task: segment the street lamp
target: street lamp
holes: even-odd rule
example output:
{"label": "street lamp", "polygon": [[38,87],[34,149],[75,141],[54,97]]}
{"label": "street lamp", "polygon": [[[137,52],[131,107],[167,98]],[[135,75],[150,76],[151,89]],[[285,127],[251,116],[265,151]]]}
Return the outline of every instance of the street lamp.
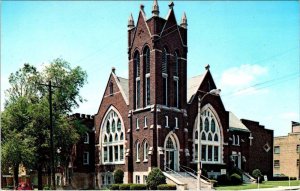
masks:
{"label": "street lamp", "polygon": [[[200,127],[201,109],[201,103],[206,96],[210,94],[210,95],[219,96],[221,91],[220,89],[213,89],[208,92],[205,92],[205,93],[200,99],[200,94],[198,97],[198,118],[197,122],[198,138],[198,177],[197,190],[200,190],[201,188],[201,162],[202,152],[200,155],[201,148],[201,144]],[[204,92],[202,91],[198,90],[200,92]]]}

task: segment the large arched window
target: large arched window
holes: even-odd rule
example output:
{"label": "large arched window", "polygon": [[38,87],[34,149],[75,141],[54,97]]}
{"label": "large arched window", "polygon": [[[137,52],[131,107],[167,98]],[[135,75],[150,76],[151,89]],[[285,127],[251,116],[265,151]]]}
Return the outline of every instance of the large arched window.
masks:
{"label": "large arched window", "polygon": [[168,105],[168,100],[167,102],[168,98],[168,62],[167,51],[165,47],[162,52],[162,69],[163,85],[163,105]]}
{"label": "large arched window", "polygon": [[144,50],[143,58],[144,58],[143,62],[145,67],[145,79],[144,77],[145,81],[144,85],[145,87],[145,104],[146,106],[150,105],[150,50],[148,46],[146,46]]}
{"label": "large arched window", "polygon": [[198,133],[197,121],[197,117],[196,119],[194,127],[193,135],[194,147],[194,162],[198,161],[199,157],[198,146],[199,142],[198,138],[200,138],[201,143],[200,150],[201,161],[204,163],[220,163],[221,161],[221,131],[215,115],[211,110],[209,106],[201,113],[200,124],[199,122],[200,128],[200,133]]}
{"label": "large arched window", "polygon": [[113,107],[112,108],[108,110],[103,121],[101,129],[101,136],[102,154],[102,158],[103,164],[110,163],[124,163],[124,144],[125,146],[124,133],[125,129],[123,124],[122,121],[121,117]]}
{"label": "large arched window", "polygon": [[134,55],[134,67],[135,83],[135,96],[136,108],[140,108],[140,55],[138,51],[136,51]]}

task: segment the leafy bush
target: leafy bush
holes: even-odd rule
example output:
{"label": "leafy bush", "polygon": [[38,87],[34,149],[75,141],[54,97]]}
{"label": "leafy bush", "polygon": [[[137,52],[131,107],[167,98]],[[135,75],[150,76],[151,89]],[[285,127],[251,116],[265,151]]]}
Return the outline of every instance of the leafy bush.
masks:
{"label": "leafy bush", "polygon": [[163,174],[159,168],[153,168],[149,174],[146,180],[147,186],[148,188],[152,190],[156,190],[158,185],[162,184],[166,184],[166,178]]}
{"label": "leafy bush", "polygon": [[119,184],[113,184],[111,185],[110,186],[110,190],[119,190]]}
{"label": "leafy bush", "polygon": [[263,176],[260,170],[259,169],[255,169],[254,171],[253,169],[252,176],[256,179],[256,183],[258,180],[258,176],[259,178],[259,182],[260,184],[263,180],[262,176],[263,178]]}
{"label": "leafy bush", "polygon": [[230,177],[226,174],[222,174],[224,175],[219,175],[217,178],[217,184],[220,185],[229,185],[230,183]]}
{"label": "leafy bush", "polygon": [[130,189],[131,190],[146,190],[147,189],[147,185],[145,184],[131,184]]}
{"label": "leafy bush", "polygon": [[157,186],[157,189],[160,190],[176,190],[176,185],[170,184],[161,184]]}
{"label": "leafy bush", "polygon": [[119,190],[130,190],[130,186],[133,184],[120,184],[119,186]]}
{"label": "leafy bush", "polygon": [[233,185],[239,185],[243,183],[241,176],[235,173],[230,176],[231,182]]}
{"label": "leafy bush", "polygon": [[114,182],[117,184],[122,184],[123,183],[124,173],[121,169],[116,169],[114,172]]}
{"label": "leafy bush", "polygon": [[42,189],[45,190],[50,190],[50,187],[46,186]]}

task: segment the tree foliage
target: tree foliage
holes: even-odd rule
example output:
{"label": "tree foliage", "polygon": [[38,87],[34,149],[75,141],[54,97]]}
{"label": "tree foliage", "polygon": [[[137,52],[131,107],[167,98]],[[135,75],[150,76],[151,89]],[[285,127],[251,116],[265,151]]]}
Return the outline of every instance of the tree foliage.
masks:
{"label": "tree foliage", "polygon": [[[54,60],[40,71],[35,67],[27,63],[17,71],[9,76],[10,87],[6,92],[5,108],[1,116],[2,126],[2,162],[3,166],[13,166],[13,160],[7,160],[14,156],[16,163],[37,169],[40,174],[42,169],[46,169],[49,167],[50,151],[50,131],[49,102],[48,98],[49,93],[47,85],[50,80],[54,86],[52,100],[53,105],[54,137],[54,147],[60,149],[60,154],[55,159],[57,163],[60,160],[66,163],[68,159],[72,145],[78,141],[81,134],[87,130],[79,122],[75,122],[68,119],[67,114],[77,107],[85,100],[80,96],[79,91],[86,82],[87,74],[79,67],[72,68],[68,62],[60,58]],[[15,154],[8,153],[9,149],[14,149]]]}

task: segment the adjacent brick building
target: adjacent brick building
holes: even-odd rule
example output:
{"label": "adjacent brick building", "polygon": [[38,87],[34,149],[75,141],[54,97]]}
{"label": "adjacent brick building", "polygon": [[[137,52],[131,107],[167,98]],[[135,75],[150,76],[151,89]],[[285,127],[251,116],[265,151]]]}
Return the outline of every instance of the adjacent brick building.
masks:
{"label": "adjacent brick building", "polygon": [[[187,55],[188,51],[187,38],[187,19],[184,12],[180,24],[176,20],[173,1],[169,5],[169,10],[166,19],[159,17],[159,6],[155,0],[152,9],[152,16],[147,18],[142,4],[141,6],[136,25],[131,14],[128,23],[128,79],[117,76],[114,67],[110,75],[97,113],[95,117],[95,142],[96,146],[95,155],[95,182],[97,187],[102,187],[113,183],[113,170],[122,169],[125,173],[124,182],[144,183],[149,171],[154,167],[158,167],[164,171],[183,171],[190,168],[197,169],[197,161],[201,156],[202,168],[211,177],[216,177],[225,171],[229,172],[232,168],[236,167],[246,172],[250,172],[257,167],[265,174],[272,176],[273,146],[273,131],[266,129],[257,122],[246,120],[241,120],[232,113],[225,109],[221,97],[208,93],[217,88],[208,65],[203,74],[187,79]],[[199,116],[199,97],[201,101],[201,111]],[[198,145],[198,139],[201,139],[201,146]]]}
{"label": "adjacent brick building", "polygon": [[295,177],[299,179],[300,173],[299,161],[300,155],[300,123],[296,122],[292,122],[292,126],[291,133],[290,132],[287,136],[283,136],[275,137],[274,140],[274,164],[273,162],[274,170],[274,175],[279,176],[279,175],[283,175],[291,177]]}

